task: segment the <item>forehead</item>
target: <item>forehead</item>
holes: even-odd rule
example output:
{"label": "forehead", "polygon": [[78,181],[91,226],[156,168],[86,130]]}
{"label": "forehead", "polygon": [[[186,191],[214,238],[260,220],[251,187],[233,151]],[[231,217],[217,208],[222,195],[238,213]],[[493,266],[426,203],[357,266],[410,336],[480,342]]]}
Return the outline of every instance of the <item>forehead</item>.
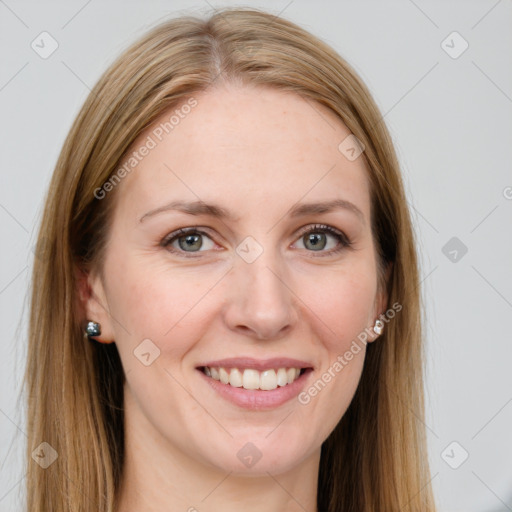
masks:
{"label": "forehead", "polygon": [[369,216],[369,194],[367,173],[363,158],[350,161],[339,151],[339,144],[351,134],[347,127],[326,107],[292,93],[266,88],[225,86],[192,95],[192,99],[167,111],[135,141],[130,152],[137,151],[144,146],[151,147],[142,157],[139,150],[137,164],[122,182],[120,206],[129,204],[139,213],[138,208],[152,207],[177,199],[199,200],[225,204],[241,217],[254,215],[254,207],[266,205],[265,211],[281,212],[300,200],[316,200],[342,198],[352,200],[365,214]]}

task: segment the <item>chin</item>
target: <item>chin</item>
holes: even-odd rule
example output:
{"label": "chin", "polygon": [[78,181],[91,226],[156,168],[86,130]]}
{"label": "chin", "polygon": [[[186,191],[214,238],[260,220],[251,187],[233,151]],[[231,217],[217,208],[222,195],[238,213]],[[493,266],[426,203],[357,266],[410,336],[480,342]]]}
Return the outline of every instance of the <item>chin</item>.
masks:
{"label": "chin", "polygon": [[215,447],[212,453],[205,454],[205,458],[209,464],[224,472],[247,476],[268,476],[268,473],[273,474],[285,473],[300,464],[308,455],[302,442],[289,439],[285,442],[277,436],[272,440],[272,433],[268,438],[268,432],[263,436],[246,436],[237,440],[231,439],[222,446]]}

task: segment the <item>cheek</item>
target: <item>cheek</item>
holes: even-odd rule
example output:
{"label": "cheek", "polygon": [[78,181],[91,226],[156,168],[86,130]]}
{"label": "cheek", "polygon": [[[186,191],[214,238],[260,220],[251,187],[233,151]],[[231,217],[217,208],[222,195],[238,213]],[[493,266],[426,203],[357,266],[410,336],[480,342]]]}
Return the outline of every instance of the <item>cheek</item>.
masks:
{"label": "cheek", "polygon": [[314,280],[303,278],[301,297],[307,306],[304,311],[313,330],[319,353],[323,354],[321,366],[316,377],[299,397],[299,402],[305,407],[301,410],[304,422],[308,422],[321,438],[326,438],[335,427],[348,408],[356,391],[363,368],[366,350],[366,345],[357,337],[366,335],[365,330],[370,325],[377,285],[375,275],[371,264],[367,266],[348,266],[335,272],[319,272]]}
{"label": "cheek", "polygon": [[321,338],[327,351],[332,354],[339,354],[355,338],[368,327],[371,320],[377,289],[375,268],[369,265],[348,266],[327,272],[319,271],[315,275],[302,278],[300,285],[300,297],[311,311],[310,318],[317,317],[316,323],[324,334]]}
{"label": "cheek", "polygon": [[[191,413],[196,405],[174,378],[183,379],[180,365],[208,327],[206,318],[212,307],[211,291],[224,272],[220,269],[203,270],[173,266],[167,262],[154,263],[148,257],[134,255],[111,265],[109,295],[112,300],[111,311],[115,316],[114,325],[116,343],[127,379],[127,384],[139,406],[157,424],[172,424],[177,420],[169,417],[155,418],[155,413],[163,414],[156,404],[186,404]],[[140,359],[146,352],[150,353],[148,366]]]}
{"label": "cheek", "polygon": [[109,304],[113,316],[115,315],[114,327],[118,344],[128,346],[132,349],[144,339],[152,339],[162,351],[175,355],[187,349],[187,339],[195,339],[194,331],[200,332],[205,305],[210,304],[209,296],[217,283],[227,269],[216,267],[180,267],[161,260],[156,263],[143,254],[124,259],[111,266],[109,295],[113,301]]}

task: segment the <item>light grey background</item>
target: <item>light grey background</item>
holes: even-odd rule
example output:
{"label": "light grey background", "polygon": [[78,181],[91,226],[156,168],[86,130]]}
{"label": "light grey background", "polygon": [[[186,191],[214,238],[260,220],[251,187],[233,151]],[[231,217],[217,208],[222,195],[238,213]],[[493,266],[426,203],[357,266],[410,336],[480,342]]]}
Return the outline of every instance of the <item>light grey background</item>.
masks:
{"label": "light grey background", "polygon": [[[512,7],[511,0],[431,2],[417,0],[340,2],[329,1],[281,0],[274,2],[250,1],[240,5],[263,7],[300,24],[330,44],[353,65],[367,83],[383,113],[399,153],[419,241],[427,322],[428,376],[427,381],[427,428],[434,489],[441,512],[492,512],[512,510],[512,170]],[[30,1],[0,0],[0,104],[1,108],[0,195],[0,322],[2,337],[0,369],[0,511],[20,510],[19,500],[25,486],[22,457],[25,438],[23,410],[18,398],[25,356],[27,293],[36,231],[47,186],[66,133],[92,85],[119,52],[158,20],[184,13],[208,14],[213,8],[235,4],[201,1]],[[45,60],[30,47],[43,30],[49,32],[60,46]],[[443,248],[455,236],[457,245]],[[465,40],[469,46],[459,57]],[[468,248],[463,256],[460,243]]]}

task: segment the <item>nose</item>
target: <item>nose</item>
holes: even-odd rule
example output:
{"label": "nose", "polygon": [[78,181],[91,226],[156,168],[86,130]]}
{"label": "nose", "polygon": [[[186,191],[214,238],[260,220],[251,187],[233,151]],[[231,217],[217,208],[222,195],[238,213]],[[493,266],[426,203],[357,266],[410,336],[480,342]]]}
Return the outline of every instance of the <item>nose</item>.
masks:
{"label": "nose", "polygon": [[291,289],[290,279],[283,264],[279,262],[272,251],[264,251],[254,262],[248,263],[241,258],[237,257],[227,283],[228,299],[224,315],[225,321],[230,329],[259,340],[279,338],[288,333],[297,321],[298,315],[296,306],[297,300]]}

